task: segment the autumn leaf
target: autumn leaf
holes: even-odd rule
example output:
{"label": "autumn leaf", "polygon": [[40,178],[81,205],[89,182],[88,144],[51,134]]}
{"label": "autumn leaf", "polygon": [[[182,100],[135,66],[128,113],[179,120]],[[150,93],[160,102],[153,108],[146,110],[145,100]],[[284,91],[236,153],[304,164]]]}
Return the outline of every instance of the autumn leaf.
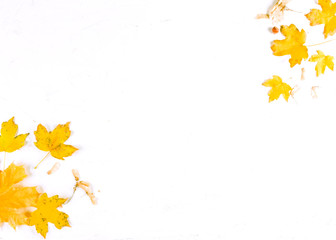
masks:
{"label": "autumn leaf", "polygon": [[336,15],[335,17],[336,9],[336,3],[333,3],[329,0],[319,0],[318,3],[321,6],[322,10],[316,9],[312,9],[309,13],[305,15],[308,20],[310,21],[310,25],[313,26],[323,24],[325,25],[323,33],[325,39],[329,35],[331,36],[335,34],[336,30]]}
{"label": "autumn leaf", "polygon": [[307,47],[303,45],[305,43],[306,39],[306,34],[304,30],[299,31],[296,27],[296,26],[292,24],[289,26],[282,25],[280,29],[281,33],[285,36],[285,39],[281,40],[274,40],[272,43],[271,48],[275,56],[279,56],[290,55],[291,57],[289,60],[291,68],[292,67],[293,67],[297,64],[301,64],[302,59],[307,59],[308,57],[308,51]]}
{"label": "autumn leaf", "polygon": [[57,208],[62,206],[66,201],[68,199],[60,198],[56,195],[49,198],[47,194],[45,193],[39,197],[37,205],[37,210],[31,213],[31,217],[29,220],[29,225],[35,226],[37,232],[41,234],[45,238],[48,231],[48,222],[53,223],[56,227],[56,228],[60,229],[64,227],[70,227],[68,220],[68,216],[65,212],[60,212]]}
{"label": "autumn leaf", "polygon": [[324,74],[326,67],[327,67],[333,71],[334,68],[333,57],[329,55],[327,57],[322,51],[318,50],[317,51],[317,55],[312,55],[310,59],[308,60],[311,62],[317,62],[315,69],[316,71],[316,76],[319,76],[320,74]]}
{"label": "autumn leaf", "polygon": [[43,151],[47,151],[49,153],[54,157],[61,160],[64,160],[64,157],[67,157],[72,155],[78,149],[70,145],[67,145],[63,143],[70,137],[71,132],[69,128],[69,126],[70,122],[69,122],[63,125],[59,124],[53,131],[49,132],[47,130],[43,125],[39,124],[36,131],[35,132],[36,142],[34,143],[37,148]]}
{"label": "autumn leaf", "polygon": [[0,146],[0,152],[14,152],[14,151],[19,149],[23,146],[24,146],[26,138],[29,134],[29,133],[16,136],[18,129],[18,125],[14,123],[14,117],[12,117],[9,121],[5,122],[3,122],[1,127]]}
{"label": "autumn leaf", "polygon": [[270,10],[268,14],[271,19],[272,19],[272,23],[275,24],[279,22],[283,19],[284,13],[284,12],[286,9],[286,3],[287,5],[290,0],[278,0]]}
{"label": "autumn leaf", "polygon": [[17,184],[27,177],[25,170],[23,166],[17,166],[12,163],[8,168],[3,171],[0,171],[0,225],[5,222],[7,222],[15,229],[17,225],[28,224],[28,220],[30,216],[31,212],[29,210],[30,207],[36,207],[38,198],[40,194],[37,192],[36,187],[26,187],[20,186]]}
{"label": "autumn leaf", "polygon": [[265,81],[262,85],[266,87],[271,87],[271,89],[268,93],[269,97],[269,102],[271,102],[278,99],[281,96],[279,95],[283,95],[284,98],[287,102],[291,93],[292,89],[293,90],[288,84],[284,83],[280,77],[275,75],[274,75],[272,79],[269,79]]}

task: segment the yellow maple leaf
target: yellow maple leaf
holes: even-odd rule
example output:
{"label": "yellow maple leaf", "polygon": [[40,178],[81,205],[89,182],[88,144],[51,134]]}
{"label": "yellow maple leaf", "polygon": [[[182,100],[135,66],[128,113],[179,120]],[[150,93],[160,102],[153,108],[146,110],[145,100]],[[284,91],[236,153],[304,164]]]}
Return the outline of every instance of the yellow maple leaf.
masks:
{"label": "yellow maple leaf", "polygon": [[70,121],[64,125],[60,124],[52,131],[48,133],[47,129],[43,125],[39,124],[36,131],[34,132],[36,139],[35,146],[42,151],[46,151],[56,158],[62,160],[66,157],[71,156],[74,152],[78,150],[78,149],[70,145],[63,144],[70,136],[71,132],[69,128]]}
{"label": "yellow maple leaf", "polygon": [[17,225],[28,224],[31,212],[29,210],[30,207],[36,207],[38,198],[40,194],[37,192],[36,187],[24,187],[17,184],[27,177],[25,170],[23,166],[17,166],[12,163],[8,168],[3,171],[0,171],[0,225],[5,222],[7,222],[15,229]]}
{"label": "yellow maple leaf", "polygon": [[276,75],[274,75],[272,79],[269,79],[265,81],[262,85],[266,87],[271,87],[271,89],[268,93],[269,97],[269,102],[271,102],[278,99],[281,96],[279,95],[283,95],[284,98],[287,102],[291,93],[292,89],[293,90],[288,84],[284,83],[280,77]]}
{"label": "yellow maple leaf", "polygon": [[29,134],[29,133],[16,136],[18,129],[18,125],[14,123],[14,117],[12,117],[9,121],[5,122],[3,122],[1,127],[0,146],[0,152],[12,152],[19,149],[23,146],[24,146],[26,138]]}
{"label": "yellow maple leaf", "polygon": [[42,235],[45,239],[48,231],[48,222],[55,224],[56,228],[60,229],[64,227],[70,227],[68,220],[68,216],[65,212],[60,212],[57,208],[62,206],[66,201],[68,199],[60,198],[56,195],[49,198],[47,194],[45,193],[39,197],[37,205],[37,210],[33,211],[29,220],[29,225],[35,225],[36,231]]}
{"label": "yellow maple leaf", "polygon": [[318,50],[316,55],[312,55],[310,59],[308,60],[311,62],[317,62],[315,69],[316,71],[316,75],[319,76],[319,75],[324,73],[326,68],[327,67],[333,71],[334,68],[333,57],[329,55],[327,57],[322,51]]}
{"label": "yellow maple leaf", "polygon": [[279,56],[290,55],[291,57],[289,60],[291,68],[292,67],[293,67],[297,64],[301,64],[302,59],[307,59],[308,57],[308,51],[307,47],[303,45],[305,43],[306,39],[306,34],[304,30],[299,31],[296,27],[296,26],[292,24],[289,26],[282,25],[280,29],[281,33],[285,36],[285,39],[281,40],[274,40],[271,45],[271,48],[275,56]]}
{"label": "yellow maple leaf", "polygon": [[309,13],[305,15],[308,20],[310,21],[310,25],[313,26],[322,24],[326,25],[324,27],[323,35],[324,33],[324,38],[327,38],[328,35],[333,36],[336,32],[336,15],[335,17],[336,9],[336,3],[333,3],[329,0],[319,0],[318,3],[321,6],[322,10],[316,9],[312,9]]}

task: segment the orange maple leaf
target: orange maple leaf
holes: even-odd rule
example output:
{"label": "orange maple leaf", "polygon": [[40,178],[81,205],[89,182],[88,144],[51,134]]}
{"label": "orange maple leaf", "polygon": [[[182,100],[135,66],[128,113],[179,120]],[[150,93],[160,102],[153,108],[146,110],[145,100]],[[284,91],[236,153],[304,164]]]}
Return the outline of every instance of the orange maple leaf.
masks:
{"label": "orange maple leaf", "polygon": [[38,198],[40,194],[37,192],[36,187],[24,187],[17,184],[27,177],[25,170],[23,166],[17,166],[12,163],[8,168],[3,171],[0,171],[0,225],[5,222],[7,222],[15,229],[17,225],[28,224],[31,213],[29,210],[30,207],[36,207]]}
{"label": "orange maple leaf", "polygon": [[324,38],[327,38],[328,35],[333,36],[336,32],[336,15],[335,17],[336,11],[336,3],[332,3],[331,0],[319,0],[318,3],[321,6],[322,10],[316,9],[312,9],[309,13],[305,15],[308,20],[310,21],[310,25],[313,26],[322,24],[326,25],[324,27],[323,35],[324,33]]}
{"label": "orange maple leaf", "polygon": [[49,198],[47,194],[45,193],[39,197],[37,205],[37,210],[33,211],[29,220],[29,225],[35,225],[37,232],[41,234],[45,238],[48,231],[48,222],[53,223],[59,230],[65,226],[70,227],[68,220],[68,216],[65,212],[60,212],[57,208],[62,206],[66,201],[68,199],[60,198],[56,195]]}
{"label": "orange maple leaf", "polygon": [[272,43],[271,48],[275,56],[279,56],[290,55],[291,57],[289,60],[291,68],[292,67],[293,67],[297,64],[301,64],[301,61],[308,58],[308,51],[307,47],[303,45],[305,43],[306,39],[306,34],[304,30],[299,31],[296,27],[296,26],[292,24],[289,26],[282,25],[280,29],[281,33],[285,36],[285,39],[281,40],[274,40]]}
{"label": "orange maple leaf", "polygon": [[[43,125],[39,124],[36,131],[34,132],[36,139],[35,146],[42,151],[46,151],[56,158],[62,160],[66,157],[71,156],[74,152],[79,150],[71,145],[67,145],[63,143],[70,137],[71,132],[69,128],[70,121],[64,125],[60,124],[52,131],[48,133],[47,129]],[[44,160],[42,158],[41,162]]]}

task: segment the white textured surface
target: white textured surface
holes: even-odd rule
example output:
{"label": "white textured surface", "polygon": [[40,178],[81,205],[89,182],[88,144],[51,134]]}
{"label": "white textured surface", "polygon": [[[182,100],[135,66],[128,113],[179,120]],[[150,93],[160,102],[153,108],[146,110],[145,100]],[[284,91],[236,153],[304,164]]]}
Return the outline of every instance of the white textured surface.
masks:
{"label": "white textured surface", "polygon": [[[58,194],[64,197],[70,196],[74,182],[70,170],[77,167],[83,179],[92,183],[99,201],[97,206],[92,206],[85,194],[79,191],[71,203],[62,209],[69,214],[72,227],[58,231],[51,224],[47,239],[98,240],[226,240],[336,239],[336,117],[335,112],[336,94],[335,73],[326,70],[326,74],[316,81],[313,71],[307,70],[307,79],[295,102],[286,103],[282,100],[267,104],[267,89],[261,86],[262,82],[276,73],[286,79],[299,77],[300,67],[289,69],[288,57],[274,57],[269,47],[270,41],[281,37],[270,34],[267,29],[270,25],[266,20],[254,20],[256,14],[265,12],[271,4],[271,0],[248,1],[134,0],[1,0],[0,5],[0,121],[6,121],[14,115],[21,133],[30,132],[28,143],[22,150],[7,155],[7,160],[34,166],[45,154],[33,146],[33,132],[39,122],[52,129],[58,124],[70,121],[73,132],[69,142],[81,149],[63,162],[60,170],[50,177],[46,173],[56,160],[49,157],[26,183],[41,185],[48,194]],[[31,227],[19,227],[16,232],[6,225],[0,229],[0,240],[28,239],[42,239]],[[323,41],[321,27],[309,28],[302,14],[288,13],[285,24],[293,22],[306,29],[312,43]],[[291,8],[305,12],[316,6],[312,0],[292,0]],[[319,100],[310,100],[310,85],[319,85]],[[336,57],[335,42],[318,48]],[[313,69],[314,65],[309,63],[306,69]],[[317,50],[311,47],[310,54]]]}

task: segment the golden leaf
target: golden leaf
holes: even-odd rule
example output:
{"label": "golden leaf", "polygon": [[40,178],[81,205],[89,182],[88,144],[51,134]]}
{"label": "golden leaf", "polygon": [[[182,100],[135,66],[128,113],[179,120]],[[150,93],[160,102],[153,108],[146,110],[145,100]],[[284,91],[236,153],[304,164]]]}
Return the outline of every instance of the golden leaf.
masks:
{"label": "golden leaf", "polygon": [[69,126],[70,122],[69,122],[63,125],[59,124],[53,131],[49,132],[47,130],[43,125],[39,124],[36,131],[34,132],[35,134],[36,140],[35,144],[37,148],[43,151],[48,151],[54,157],[61,160],[64,160],[64,157],[67,157],[72,155],[78,149],[70,145],[67,145],[63,143],[70,137],[71,132],[69,128]]}
{"label": "golden leaf", "polygon": [[23,146],[24,146],[26,138],[29,134],[29,133],[16,136],[18,129],[18,125],[14,123],[14,117],[12,117],[9,121],[5,122],[3,122],[1,127],[0,146],[0,152],[14,152],[14,151],[19,149]]}
{"label": "golden leaf", "polygon": [[37,205],[37,210],[31,213],[31,217],[29,220],[29,225],[35,225],[36,231],[39,233],[45,238],[48,231],[48,222],[53,223],[56,227],[56,228],[60,229],[64,227],[70,227],[68,220],[68,216],[65,212],[60,212],[57,208],[62,206],[66,201],[68,199],[60,198],[56,195],[49,198],[45,192],[39,197]]}
{"label": "golden leaf", "polygon": [[336,15],[335,17],[336,9],[336,3],[332,3],[331,0],[319,0],[318,3],[321,6],[322,10],[314,9],[312,9],[309,13],[305,15],[308,20],[310,21],[310,25],[313,26],[323,24],[325,25],[323,33],[325,39],[329,35],[331,36],[335,34],[336,30]]}
{"label": "golden leaf", "polygon": [[271,89],[268,93],[269,97],[269,102],[271,102],[278,99],[281,96],[279,95],[283,95],[284,99],[287,101],[288,101],[290,94],[291,96],[292,87],[282,81],[282,79],[278,76],[274,75],[272,79],[269,79],[265,81],[262,85],[266,87],[271,87]]}
{"label": "golden leaf", "polygon": [[306,39],[306,34],[304,30],[299,31],[296,27],[296,26],[292,24],[289,26],[282,25],[280,29],[281,33],[285,36],[285,39],[281,40],[274,40],[272,43],[271,48],[275,56],[279,56],[290,55],[291,57],[289,60],[291,68],[297,64],[301,64],[302,59],[307,59],[308,57],[308,51],[307,47],[303,45],[305,43]]}
{"label": "golden leaf", "polygon": [[27,177],[25,170],[23,166],[16,166],[15,164],[11,164],[8,168],[3,171],[0,171],[0,224],[7,222],[15,229],[17,225],[28,224],[28,220],[30,216],[31,212],[29,210],[30,207],[36,207],[38,198],[40,194],[37,192],[36,187],[28,187],[18,186],[17,184]]}
{"label": "golden leaf", "polygon": [[334,68],[333,57],[329,55],[327,57],[322,51],[318,50],[317,51],[317,55],[312,55],[310,59],[308,60],[311,62],[317,62],[315,69],[316,71],[316,76],[319,76],[320,74],[324,74],[326,67],[326,66],[333,71]]}

